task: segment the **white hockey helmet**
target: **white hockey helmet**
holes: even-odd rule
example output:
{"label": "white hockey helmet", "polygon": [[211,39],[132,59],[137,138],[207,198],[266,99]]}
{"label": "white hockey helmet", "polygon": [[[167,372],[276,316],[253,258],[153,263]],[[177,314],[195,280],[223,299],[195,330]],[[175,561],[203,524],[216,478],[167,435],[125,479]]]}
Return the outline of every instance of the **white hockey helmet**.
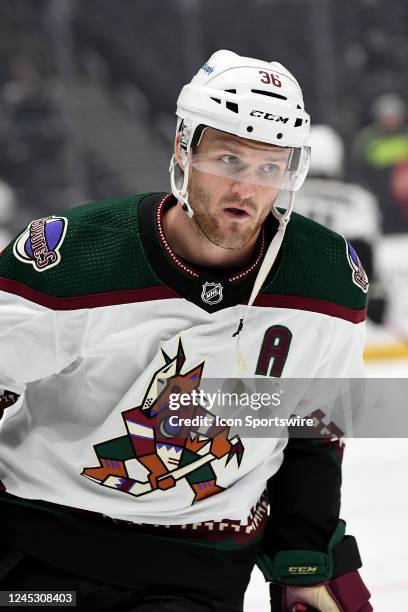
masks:
{"label": "white hockey helmet", "polygon": [[344,147],[343,142],[340,136],[334,129],[327,125],[321,124],[311,126],[308,143],[311,149],[311,154],[309,174],[315,176],[321,176],[331,178],[337,178],[341,177],[343,172],[344,152]]}
{"label": "white hockey helmet", "polygon": [[381,121],[393,119],[403,122],[405,121],[407,113],[407,105],[401,96],[396,93],[389,92],[382,94],[375,98],[370,108],[371,114],[376,121]]}
{"label": "white hockey helmet", "polygon": [[193,211],[188,201],[188,176],[192,146],[198,143],[202,127],[209,127],[241,137],[281,147],[292,149],[283,179],[278,187],[292,192],[297,191],[303,183],[309,167],[310,150],[306,145],[311,119],[304,109],[302,92],[298,83],[291,73],[278,62],[268,62],[240,56],[228,50],[220,50],[213,54],[193,78],[191,82],[183,87],[177,102],[177,132],[181,132],[181,148],[184,166],[182,170],[173,155],[170,165],[171,185],[174,196],[183,204],[183,208],[192,216]]}

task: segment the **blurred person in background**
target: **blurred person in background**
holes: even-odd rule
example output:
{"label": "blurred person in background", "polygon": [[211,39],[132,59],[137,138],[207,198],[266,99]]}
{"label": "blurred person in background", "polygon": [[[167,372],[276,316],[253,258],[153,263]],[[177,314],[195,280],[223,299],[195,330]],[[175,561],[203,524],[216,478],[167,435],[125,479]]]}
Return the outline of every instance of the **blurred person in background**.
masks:
{"label": "blurred person in background", "polygon": [[9,244],[13,237],[12,228],[14,224],[17,212],[16,199],[13,189],[4,181],[0,179],[0,252]]}
{"label": "blurred person in background", "polygon": [[63,191],[64,183],[64,148],[67,137],[67,128],[57,107],[56,100],[58,93],[58,81],[43,76],[29,57],[22,55],[13,58],[8,68],[8,77],[3,84],[0,91],[1,106],[6,118],[6,124],[3,128],[4,147],[1,153],[1,162],[5,169],[7,179],[16,191],[20,202],[24,202],[24,206],[33,206],[40,211],[53,205],[57,194]]}
{"label": "blurred person in background", "polygon": [[394,167],[391,177],[391,189],[394,199],[399,203],[405,222],[405,229],[408,233],[408,159]]}
{"label": "blurred person in background", "polygon": [[392,178],[394,169],[408,160],[408,139],[407,106],[405,101],[397,93],[384,93],[374,100],[371,107],[373,122],[358,133],[352,147],[353,174],[359,182],[362,181],[375,195],[379,201],[383,217],[383,228],[385,233],[408,231],[408,225],[398,197],[393,188]]}
{"label": "blurred person in background", "polygon": [[[334,378],[363,376],[364,325],[368,280],[357,254],[341,235],[292,211],[309,166],[309,120],[300,86],[293,75],[278,62],[265,62],[223,50],[213,54],[181,92],[177,104],[177,126],[170,172],[171,193],[150,193],[94,202],[32,221],[0,256],[0,363],[1,407],[5,414],[0,435],[0,589],[76,591],[79,607],[146,612],[240,612],[253,566],[257,563],[270,584],[272,612],[287,612],[300,602],[322,612],[371,612],[370,595],[358,571],[362,564],[357,545],[339,516],[343,446],[337,429],[328,435],[326,422],[310,437],[267,436],[242,438],[205,408],[190,402],[179,415],[210,419],[201,425],[175,422],[170,400],[199,389],[201,378],[281,378]],[[275,203],[280,189],[288,194],[286,211],[277,210]],[[314,410],[313,401],[303,398],[306,411]]]}
{"label": "blurred person in background", "polygon": [[378,265],[377,260],[378,248],[382,233],[382,217],[377,199],[371,192],[357,184],[343,181],[344,155],[344,144],[339,134],[330,125],[312,125],[308,144],[311,148],[311,160],[308,176],[298,195],[296,207],[298,212],[328,227],[345,236],[350,241],[357,252],[370,280],[370,287],[368,297],[368,319],[377,324],[383,323],[386,311],[386,296],[383,284],[378,277],[377,269]]}

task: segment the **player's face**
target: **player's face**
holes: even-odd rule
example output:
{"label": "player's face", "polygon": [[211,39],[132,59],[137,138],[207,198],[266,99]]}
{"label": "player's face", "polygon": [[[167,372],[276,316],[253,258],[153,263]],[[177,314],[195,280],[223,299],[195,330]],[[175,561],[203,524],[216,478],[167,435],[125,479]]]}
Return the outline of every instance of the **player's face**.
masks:
{"label": "player's face", "polygon": [[228,249],[240,249],[257,236],[279,192],[279,186],[282,182],[290,152],[289,148],[276,147],[255,141],[244,139],[212,129],[206,128],[196,152],[193,156],[189,182],[189,201],[194,211],[193,221],[197,224],[209,241],[218,246]]}

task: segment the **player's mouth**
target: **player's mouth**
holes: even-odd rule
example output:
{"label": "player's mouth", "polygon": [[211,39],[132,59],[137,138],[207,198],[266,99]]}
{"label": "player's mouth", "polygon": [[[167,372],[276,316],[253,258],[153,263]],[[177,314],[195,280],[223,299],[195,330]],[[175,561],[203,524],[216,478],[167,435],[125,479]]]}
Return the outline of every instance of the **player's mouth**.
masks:
{"label": "player's mouth", "polygon": [[242,208],[234,207],[227,207],[222,210],[231,218],[237,220],[242,219],[246,219],[250,217],[251,216],[247,210]]}

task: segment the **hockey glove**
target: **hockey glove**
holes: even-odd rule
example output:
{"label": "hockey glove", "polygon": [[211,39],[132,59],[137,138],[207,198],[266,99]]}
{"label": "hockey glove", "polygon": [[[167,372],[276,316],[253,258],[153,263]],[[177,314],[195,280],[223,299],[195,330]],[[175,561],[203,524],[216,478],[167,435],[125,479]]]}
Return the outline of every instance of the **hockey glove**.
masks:
{"label": "hockey glove", "polygon": [[333,533],[328,545],[326,553],[309,550],[291,550],[279,551],[271,558],[262,552],[258,559],[258,564],[266,579],[272,583],[270,587],[271,603],[272,612],[292,612],[293,605],[300,602],[320,612],[369,612],[373,609],[369,603],[370,595],[357,570],[362,565],[355,537],[345,535],[346,524],[340,519],[338,525]]}
{"label": "hockey glove", "polygon": [[358,571],[355,570],[319,584],[307,586],[290,586],[275,584],[270,584],[271,606],[272,612],[294,612],[295,610],[309,612],[313,610],[321,612],[371,612],[373,608],[369,602],[370,594],[363,582]]}

